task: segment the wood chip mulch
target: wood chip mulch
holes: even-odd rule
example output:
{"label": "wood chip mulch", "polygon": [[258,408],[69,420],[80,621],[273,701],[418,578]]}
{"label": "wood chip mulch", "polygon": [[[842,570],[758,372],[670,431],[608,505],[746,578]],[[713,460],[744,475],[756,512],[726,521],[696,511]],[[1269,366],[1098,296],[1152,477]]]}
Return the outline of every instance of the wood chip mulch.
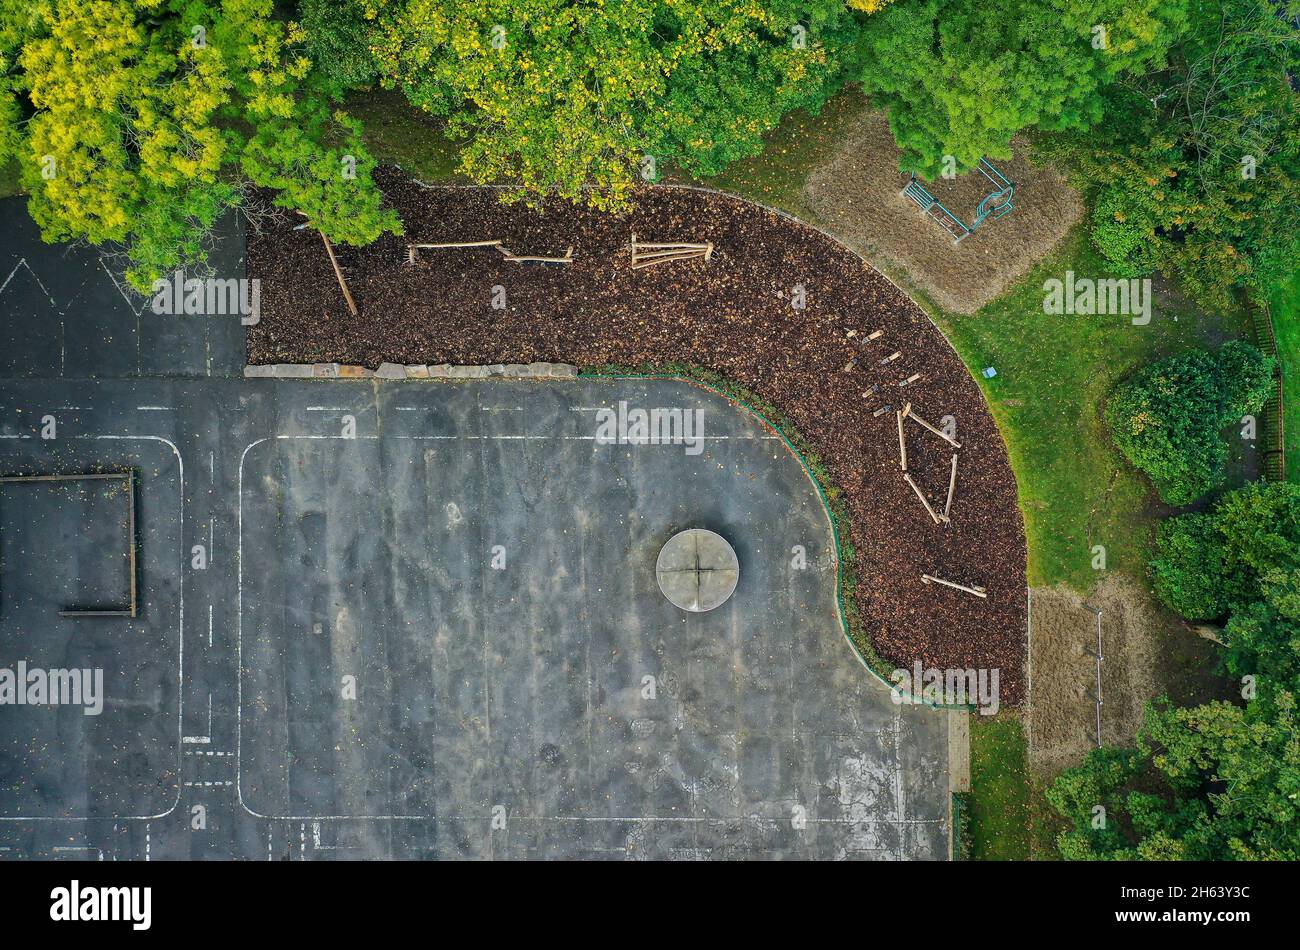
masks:
{"label": "wood chip mulch", "polygon": [[[718,371],[778,407],[813,447],[846,501],[857,558],[857,607],[878,654],[901,667],[1000,669],[1001,702],[1015,705],[1024,698],[1027,623],[1025,539],[1015,482],[1002,440],[974,379],[940,332],[908,297],[840,244],[813,229],[729,195],[667,187],[643,189],[626,215],[611,216],[557,201],[541,213],[520,205],[503,205],[495,189],[421,186],[394,169],[382,169],[376,179],[407,230],[361,249],[339,248],[339,258],[362,313],[350,317],[317,234],[285,220],[248,236],[248,273],[262,281],[262,320],[248,332],[250,363],[455,364],[566,362],[582,366],[691,364]],[[932,425],[954,416],[959,450],[913,423],[907,423],[908,470],[937,510],[942,511],[954,451],[960,461],[950,524],[936,526],[900,472],[895,411],[908,401]],[[640,241],[714,242],[712,261],[692,260],[632,271],[628,244],[634,232]],[[499,239],[518,255],[561,255],[572,244],[573,264],[549,267],[509,263],[493,248],[423,251],[416,266],[407,265],[407,242],[429,243]],[[921,581],[923,573],[987,590],[987,600]],[[508,309],[492,309],[493,286],[506,287]],[[802,285],[806,308],[792,307],[792,295]]]}

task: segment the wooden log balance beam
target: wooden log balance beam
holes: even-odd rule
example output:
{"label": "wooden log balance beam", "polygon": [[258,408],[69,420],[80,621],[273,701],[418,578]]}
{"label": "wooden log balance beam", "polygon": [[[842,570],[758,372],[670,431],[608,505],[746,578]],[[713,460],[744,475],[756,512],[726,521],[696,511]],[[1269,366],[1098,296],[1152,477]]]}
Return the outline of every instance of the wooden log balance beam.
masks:
{"label": "wooden log balance beam", "polygon": [[477,247],[499,247],[502,242],[498,240],[490,240],[486,241],[429,243],[416,243],[408,244],[408,263],[412,264],[416,263],[416,250],[430,249],[466,248]]}
{"label": "wooden log balance beam", "polygon": [[332,245],[325,233],[321,230],[320,235],[337,280],[343,294],[350,313],[355,318],[358,314],[358,309],[337,259]]}
{"label": "wooden log balance beam", "polygon": [[[354,317],[358,315],[358,309],[346,281],[331,244],[324,232],[318,229],[337,280],[344,296],[350,312]],[[310,220],[307,214],[300,210],[296,213],[308,220],[297,228],[310,226]]]}
{"label": "wooden log balance beam", "polygon": [[987,591],[982,587],[964,585],[927,574],[922,574],[921,579],[925,584],[935,583],[959,590],[974,596],[987,599]]}
{"label": "wooden log balance beam", "polygon": [[498,243],[497,248],[503,255],[506,261],[521,263],[536,263],[554,265],[559,265],[572,263],[573,257],[573,247],[569,246],[563,256],[556,257],[552,256],[540,256],[518,255]]}
{"label": "wooden log balance beam", "polygon": [[417,250],[430,249],[450,249],[484,247],[495,247],[507,261],[522,263],[567,264],[573,261],[573,246],[568,247],[563,257],[518,255],[506,248],[500,240],[481,241],[430,243],[416,243],[408,244],[408,263],[412,264],[416,262]]}

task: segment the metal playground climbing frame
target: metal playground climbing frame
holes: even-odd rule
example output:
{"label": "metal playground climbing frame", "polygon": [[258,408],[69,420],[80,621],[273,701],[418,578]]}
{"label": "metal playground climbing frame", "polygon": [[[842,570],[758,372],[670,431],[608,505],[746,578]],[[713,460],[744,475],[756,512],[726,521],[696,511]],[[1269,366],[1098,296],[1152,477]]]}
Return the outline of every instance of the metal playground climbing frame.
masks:
{"label": "metal playground climbing frame", "polygon": [[981,159],[975,168],[992,184],[992,190],[981,201],[970,224],[966,223],[943,204],[923,184],[913,172],[902,194],[916,203],[926,215],[941,225],[953,238],[955,244],[974,233],[988,217],[999,218],[1013,211],[1014,184],[985,159]]}

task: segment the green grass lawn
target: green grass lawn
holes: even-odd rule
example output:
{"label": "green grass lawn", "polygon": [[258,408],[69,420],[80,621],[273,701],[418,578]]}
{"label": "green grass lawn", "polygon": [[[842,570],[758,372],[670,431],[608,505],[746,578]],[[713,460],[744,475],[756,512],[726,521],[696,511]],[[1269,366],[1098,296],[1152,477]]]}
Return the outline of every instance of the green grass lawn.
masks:
{"label": "green grass lawn", "polygon": [[400,91],[375,89],[350,93],[342,104],[344,110],[362,121],[364,129],[363,138],[367,147],[381,163],[396,164],[414,176],[428,183],[455,179],[459,163],[458,144],[445,135],[445,126],[441,121],[411,106]]}
{"label": "green grass lawn", "polygon": [[972,860],[1024,860],[1030,856],[1032,836],[1029,787],[1025,779],[1027,772],[1025,737],[1020,720],[1010,713],[995,717],[971,716],[971,772],[972,786],[969,806],[970,856]]}
{"label": "green grass lawn", "polygon": [[[935,318],[980,382],[1005,439],[1018,483],[1029,546],[1029,582],[1036,586],[1063,582],[1085,594],[1098,578],[1092,566],[1092,545],[1105,546],[1107,568],[1143,576],[1147,539],[1159,516],[1150,483],[1121,457],[1112,444],[1099,410],[1115,383],[1143,364],[1196,346],[1216,346],[1224,340],[1249,336],[1249,319],[1244,309],[1227,315],[1208,315],[1177,299],[1159,295],[1150,324],[1135,327],[1128,316],[1044,315],[1043,280],[1073,270],[1078,277],[1110,276],[1082,232],[1078,230],[1010,292],[970,317],[936,313]],[[998,376],[985,380],[978,372],[991,365]],[[1013,216],[998,226],[1015,226]]]}
{"label": "green grass lawn", "polygon": [[800,109],[788,114],[776,128],[764,138],[764,149],[759,155],[732,163],[722,174],[697,182],[707,186],[731,192],[761,203],[780,208],[799,217],[811,217],[802,202],[801,193],[806,176],[835,153],[843,130],[868,108],[867,100],[853,87],[831,98],[816,117]]}
{"label": "green grass lawn", "polygon": [[1288,481],[1300,481],[1300,269],[1287,281],[1272,288],[1269,297],[1269,306],[1284,376],[1284,429],[1286,440],[1286,472]]}

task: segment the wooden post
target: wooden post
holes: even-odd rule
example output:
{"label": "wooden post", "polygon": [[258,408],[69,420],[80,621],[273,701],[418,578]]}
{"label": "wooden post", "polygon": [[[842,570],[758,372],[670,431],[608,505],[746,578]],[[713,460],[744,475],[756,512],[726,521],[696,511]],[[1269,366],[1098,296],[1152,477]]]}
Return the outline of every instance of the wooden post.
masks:
{"label": "wooden post", "polygon": [[427,249],[463,248],[500,246],[502,242],[499,240],[486,240],[482,241],[460,242],[429,243],[408,245],[412,247]]}
{"label": "wooden post", "polygon": [[908,473],[904,472],[903,476],[924,506],[927,512],[932,518],[935,524],[948,521],[947,519],[937,514],[933,509],[919,487]]}
{"label": "wooden post", "polygon": [[896,412],[900,455],[900,466],[903,472],[907,472],[907,455],[903,427],[903,411]]}
{"label": "wooden post", "polygon": [[960,443],[929,423],[909,408],[912,404],[908,403],[907,413],[911,418],[928,430],[944,439],[955,448],[961,448]]}
{"label": "wooden post", "polygon": [[354,317],[358,315],[358,309],[354,301],[338,263],[332,245],[322,230],[320,233],[340,287],[346,300],[350,312]]}
{"label": "wooden post", "polygon": [[428,243],[414,243],[408,244],[408,263],[416,264],[417,250],[426,249],[471,248],[500,246],[501,240],[486,240],[485,241]]}
{"label": "wooden post", "polygon": [[922,574],[922,579],[923,583],[936,583],[956,589],[981,598],[987,598],[987,594],[984,588],[968,586],[942,579],[932,575]]}
{"label": "wooden post", "polygon": [[953,454],[952,458],[950,480],[946,501],[943,514],[946,521],[949,515],[952,502],[954,496],[957,471],[957,455]]}

